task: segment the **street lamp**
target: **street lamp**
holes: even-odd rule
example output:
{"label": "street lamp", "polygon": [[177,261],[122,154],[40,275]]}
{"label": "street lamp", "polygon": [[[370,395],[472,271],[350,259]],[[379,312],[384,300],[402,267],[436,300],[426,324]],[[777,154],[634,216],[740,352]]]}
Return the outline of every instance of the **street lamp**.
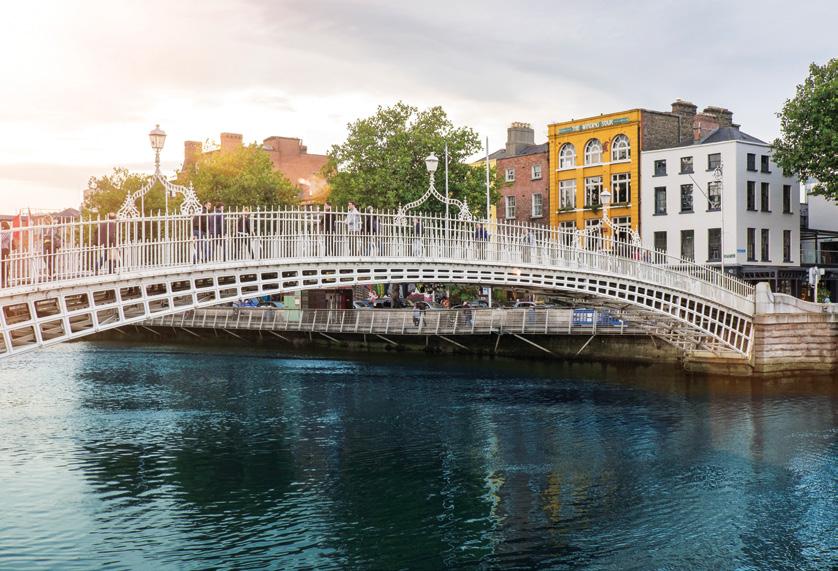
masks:
{"label": "street lamp", "polygon": [[432,178],[438,167],[439,159],[432,153],[425,159],[426,167]]}
{"label": "street lamp", "polygon": [[609,208],[612,196],[608,189],[604,188],[600,194],[600,202],[602,206],[602,220],[601,224],[602,228],[602,234],[603,243],[605,238],[604,234],[605,228],[610,226],[610,221],[608,213]]}
{"label": "street lamp", "polygon": [[149,132],[149,138],[152,148],[155,152],[155,160],[156,172],[159,172],[160,168],[160,153],[165,145],[166,133],[161,129],[158,123],[153,130]]}

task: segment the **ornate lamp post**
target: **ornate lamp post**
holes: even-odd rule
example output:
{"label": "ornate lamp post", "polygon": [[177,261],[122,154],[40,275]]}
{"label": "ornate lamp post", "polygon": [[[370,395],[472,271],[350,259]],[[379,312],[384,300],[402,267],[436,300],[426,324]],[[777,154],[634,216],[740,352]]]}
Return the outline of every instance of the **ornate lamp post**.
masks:
{"label": "ornate lamp post", "polygon": [[600,202],[602,206],[602,220],[601,225],[603,230],[603,234],[602,238],[605,238],[604,233],[605,227],[611,229],[611,222],[608,213],[612,195],[606,187],[600,194]]}
{"label": "ornate lamp post", "polygon": [[401,225],[407,224],[407,212],[423,204],[426,200],[432,196],[446,205],[446,221],[449,204],[456,206],[459,210],[458,219],[469,221],[473,219],[467,204],[456,199],[451,199],[446,196],[442,196],[435,188],[435,173],[438,167],[439,160],[433,152],[425,159],[426,168],[429,174],[429,186],[427,191],[418,199],[405,205],[400,205],[395,218],[395,223]]}
{"label": "ornate lamp post", "polygon": [[[155,172],[144,186],[136,192],[127,195],[117,214],[120,219],[138,218],[145,215],[144,210],[144,197],[158,181],[163,186],[166,193],[166,212],[168,216],[168,200],[170,193],[173,197],[179,194],[183,195],[184,199],[181,205],[181,215],[192,215],[200,213],[201,206],[191,185],[187,187],[173,184],[164,177],[160,169],[160,155],[165,143],[166,133],[157,125],[148,135],[151,146],[155,153]],[[136,203],[139,198],[141,202],[141,209],[137,210]]]}

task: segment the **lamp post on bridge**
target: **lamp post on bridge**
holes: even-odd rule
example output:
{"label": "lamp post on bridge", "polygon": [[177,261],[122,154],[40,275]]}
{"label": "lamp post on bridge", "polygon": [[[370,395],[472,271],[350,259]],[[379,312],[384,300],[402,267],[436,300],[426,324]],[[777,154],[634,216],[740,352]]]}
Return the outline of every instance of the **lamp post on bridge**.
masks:
{"label": "lamp post on bridge", "polygon": [[[162,176],[160,170],[160,154],[164,146],[167,134],[160,127],[158,123],[155,128],[149,132],[149,138],[152,149],[155,151],[155,175]],[[169,213],[168,208],[169,188],[165,189],[165,213],[167,217]],[[166,228],[168,231],[168,226]]]}
{"label": "lamp post on bridge", "polygon": [[605,233],[604,231],[606,227],[611,228],[611,224],[608,212],[612,196],[608,189],[604,188],[600,195],[600,202],[602,206],[602,220],[601,224],[602,230],[602,238],[604,244],[605,242]]}

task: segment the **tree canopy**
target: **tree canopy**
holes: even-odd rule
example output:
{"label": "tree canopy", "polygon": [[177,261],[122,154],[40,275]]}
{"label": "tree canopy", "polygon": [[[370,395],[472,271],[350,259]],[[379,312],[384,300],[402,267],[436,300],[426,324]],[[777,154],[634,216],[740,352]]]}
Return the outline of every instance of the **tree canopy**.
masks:
{"label": "tree canopy", "polygon": [[[465,164],[466,159],[480,151],[481,145],[477,132],[467,127],[455,127],[441,107],[437,106],[424,110],[399,102],[390,107],[380,106],[374,115],[356,120],[348,125],[348,136],[344,143],[332,146],[328,153],[329,159],[323,173],[331,185],[331,201],[340,206],[352,201],[361,206],[371,205],[377,208],[392,209],[421,197],[428,188],[429,180],[425,159],[432,151],[440,160],[436,176],[436,189],[444,195],[444,148],[447,141],[449,154],[449,195],[454,198],[467,201],[472,212],[479,216],[485,211],[485,170]],[[443,211],[445,206],[437,201],[430,200],[420,208],[424,211]],[[497,178],[491,173],[492,204],[497,200]]]}
{"label": "tree canopy", "polygon": [[813,177],[820,182],[814,189],[815,194],[822,194],[838,201],[838,59],[832,59],[823,65],[811,64],[808,77],[798,86],[795,97],[786,102],[779,116],[781,120],[781,137],[774,142],[773,159],[784,171],[795,174],[803,181]]}
{"label": "tree canopy", "polygon": [[178,183],[183,185],[192,184],[197,195],[201,201],[222,202],[229,207],[247,206],[252,207],[273,207],[281,205],[294,204],[298,201],[298,190],[282,173],[275,171],[268,155],[257,145],[253,144],[232,151],[211,153],[201,156],[193,167],[178,176]]}
{"label": "tree canopy", "polygon": [[[150,176],[136,173],[130,173],[125,167],[115,167],[112,173],[96,177],[90,177],[88,184],[88,190],[85,194],[82,210],[84,214],[88,215],[97,213],[103,216],[110,212],[116,212],[124,202],[125,197],[129,194],[137,191],[148,182]],[[161,186],[160,190],[154,189],[145,196],[144,205],[147,214],[163,210],[165,198]]]}

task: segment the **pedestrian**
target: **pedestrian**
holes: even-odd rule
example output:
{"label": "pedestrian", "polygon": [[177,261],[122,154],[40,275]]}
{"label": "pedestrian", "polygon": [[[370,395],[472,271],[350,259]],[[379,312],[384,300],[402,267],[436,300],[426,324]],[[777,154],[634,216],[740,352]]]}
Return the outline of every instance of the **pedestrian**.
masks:
{"label": "pedestrian", "polygon": [[423,254],[423,240],[424,228],[420,218],[416,217],[414,218],[413,231],[412,254],[415,257],[421,257]]}
{"label": "pedestrian", "polygon": [[53,276],[55,263],[55,254],[62,244],[59,232],[55,227],[53,218],[47,215],[42,222],[42,250],[44,261],[45,278],[50,278]]}
{"label": "pedestrian", "polygon": [[348,202],[347,213],[345,221],[348,237],[348,254],[352,256],[358,255],[359,251],[359,235],[362,229],[362,222],[361,215],[353,201]]}
{"label": "pedestrian", "polygon": [[379,247],[377,241],[377,236],[379,232],[379,218],[374,214],[374,210],[372,206],[367,206],[366,213],[364,219],[364,233],[368,239],[367,255],[372,256],[378,254]]}
{"label": "pedestrian", "polygon": [[[226,260],[225,235],[225,226],[224,205],[222,201],[215,204],[214,212],[208,215],[208,234],[213,245],[211,250],[215,250],[215,259],[220,257],[222,262]],[[216,252],[220,251],[220,255]]]}
{"label": "pedestrian", "polygon": [[109,212],[106,219],[100,222],[97,229],[97,245],[99,246],[101,253],[95,269],[97,273],[107,260],[108,266],[108,273],[114,273],[116,269],[119,259],[117,248],[117,231],[116,214],[113,212]]}
{"label": "pedestrian", "polygon": [[3,221],[0,227],[0,287],[6,287],[8,283],[9,273],[9,260],[11,253],[12,237],[11,224],[7,221]]}
{"label": "pedestrian", "polygon": [[421,311],[417,302],[413,307],[412,317],[414,326],[418,327],[420,323],[421,315]]}
{"label": "pedestrian", "polygon": [[474,238],[476,243],[477,249],[477,255],[479,259],[486,259],[486,243],[489,237],[487,231],[482,223],[477,223]]}
{"label": "pedestrian", "polygon": [[237,220],[236,227],[236,233],[239,243],[238,247],[239,253],[239,257],[247,257],[251,259],[255,258],[254,250],[252,242],[252,230],[250,208],[244,207],[241,214]]}
{"label": "pedestrian", "polygon": [[330,256],[334,255],[334,235],[336,223],[335,215],[331,205],[328,201],[323,204],[324,211],[321,219],[322,229],[324,234],[325,250],[325,255]]}
{"label": "pedestrian", "polygon": [[465,302],[462,307],[463,307],[463,315],[466,325],[471,326],[473,323],[473,315],[471,307],[469,303]]}
{"label": "pedestrian", "polygon": [[530,263],[532,260],[532,254],[535,247],[535,236],[531,228],[528,227],[524,235],[522,240],[523,244],[523,258],[524,263]]}
{"label": "pedestrian", "polygon": [[192,219],[192,233],[195,244],[195,251],[193,257],[193,264],[204,262],[208,256],[206,240],[207,235],[208,217],[212,207],[211,202],[207,201],[200,212],[194,215]]}

